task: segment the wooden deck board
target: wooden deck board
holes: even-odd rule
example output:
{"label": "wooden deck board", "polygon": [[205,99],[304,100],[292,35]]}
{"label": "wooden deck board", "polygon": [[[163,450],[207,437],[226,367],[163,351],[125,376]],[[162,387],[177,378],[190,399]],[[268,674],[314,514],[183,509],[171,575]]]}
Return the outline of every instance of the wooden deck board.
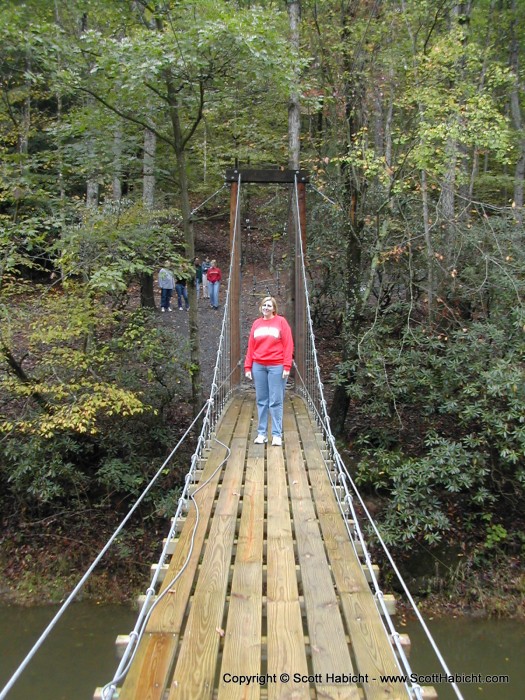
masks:
{"label": "wooden deck board", "polygon": [[[146,634],[140,642],[136,657],[119,693],[119,700],[161,700],[165,693],[178,643],[180,630],[199,561],[204,540],[209,524],[209,519],[221,471],[220,469],[207,486],[195,496],[200,512],[200,518],[195,534],[192,554],[182,575],[175,584],[154,609],[146,627]],[[188,556],[196,518],[195,508],[190,506],[178,543],[159,593],[163,592],[180,570]],[[229,443],[243,403],[243,397],[239,396],[234,398],[227,409],[220,424],[217,436],[225,445]],[[206,463],[200,482],[204,483],[218,467],[226,454],[225,448],[217,444]]]}
{"label": "wooden deck board", "polygon": [[[333,692],[335,697],[340,697],[341,687],[325,685],[327,674],[353,674],[353,669],[344,628],[321,534],[317,520],[305,469],[299,438],[294,416],[288,400],[284,419],[286,459],[290,485],[290,493],[304,595],[314,676],[318,673],[321,680],[315,685],[323,686],[323,693]],[[348,698],[359,698],[357,686],[346,687],[345,693]]]}
{"label": "wooden deck board", "polygon": [[263,450],[255,445],[249,444],[243,495],[240,527],[234,563],[234,567],[227,623],[225,629],[224,646],[218,694],[218,700],[258,700],[261,687],[259,683],[251,683],[246,686],[233,683],[228,679],[236,675],[258,676],[261,671],[261,646],[263,562],[264,514],[264,461]]}
{"label": "wooden deck board", "polygon": [[156,700],[163,697],[168,679],[173,656],[177,646],[178,634],[155,633],[150,635],[146,633],[142,639],[130,670],[126,677],[125,682],[118,695],[119,699]]}
{"label": "wooden deck board", "polygon": [[396,662],[394,653],[386,631],[377,612],[377,608],[361,565],[348,538],[348,534],[329,480],[324,462],[316,442],[304,401],[295,398],[293,404],[306,457],[308,471],[323,536],[351,639],[358,673],[369,678],[369,682],[363,684],[366,698],[372,700],[380,700],[409,697],[403,684],[380,684],[377,680],[380,674],[401,674]]}
{"label": "wooden deck board", "polygon": [[231,454],[228,461],[210,529],[206,548],[189,615],[174,672],[169,694],[169,700],[180,699],[191,700],[209,698],[213,695],[220,642],[222,637],[223,616],[232,555],[232,551],[244,466],[246,447],[253,406],[247,402],[243,405],[231,444]]}
{"label": "wooden deck board", "polygon": [[[268,700],[291,698],[305,700],[310,698],[309,683],[296,683],[293,678],[294,673],[308,676],[308,668],[294,554],[293,534],[283,453],[282,449],[269,446],[267,454],[267,644],[268,673],[275,674],[276,682],[268,685]],[[287,672],[291,678],[288,683],[283,683],[280,676]]]}

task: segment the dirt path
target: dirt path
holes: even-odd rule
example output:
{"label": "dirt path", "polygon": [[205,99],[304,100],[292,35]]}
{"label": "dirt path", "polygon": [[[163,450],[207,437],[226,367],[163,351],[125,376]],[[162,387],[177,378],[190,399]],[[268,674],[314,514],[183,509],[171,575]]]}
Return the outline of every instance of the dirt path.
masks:
{"label": "dirt path", "polygon": [[[219,296],[219,309],[215,310],[210,307],[209,300],[201,297],[198,302],[199,343],[200,347],[202,382],[204,395],[208,395],[213,377],[223,320],[225,299],[228,279],[226,277],[221,285]],[[250,328],[253,322],[259,315],[259,304],[269,289],[276,297],[278,304],[284,307],[287,291],[279,278],[268,270],[262,270],[258,279],[252,274],[246,274],[242,276],[241,283],[242,290],[240,307],[241,323],[241,357],[244,361]],[[188,314],[184,311],[177,311],[176,299],[172,304],[173,312],[159,315],[161,322],[172,326],[174,333],[182,338],[188,338],[189,329]]]}

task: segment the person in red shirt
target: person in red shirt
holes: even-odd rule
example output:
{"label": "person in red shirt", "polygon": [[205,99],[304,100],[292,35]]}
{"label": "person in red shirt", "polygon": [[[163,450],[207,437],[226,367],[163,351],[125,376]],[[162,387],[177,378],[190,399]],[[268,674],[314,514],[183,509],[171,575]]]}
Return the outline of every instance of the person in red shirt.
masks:
{"label": "person in red shirt", "polygon": [[222,277],[221,271],[216,264],[216,260],[211,260],[211,266],[208,270],[207,275],[207,282],[211,307],[217,310],[219,307],[219,288]]}
{"label": "person in red shirt", "polygon": [[258,434],[254,443],[261,444],[267,442],[268,412],[271,418],[272,445],[280,446],[282,442],[282,422],[285,385],[291,369],[294,345],[291,329],[285,318],[277,315],[277,302],[272,296],[263,298],[260,308],[262,317],[254,321],[251,329],[245,361],[245,376],[254,381],[256,392],[256,401],[258,412]]}

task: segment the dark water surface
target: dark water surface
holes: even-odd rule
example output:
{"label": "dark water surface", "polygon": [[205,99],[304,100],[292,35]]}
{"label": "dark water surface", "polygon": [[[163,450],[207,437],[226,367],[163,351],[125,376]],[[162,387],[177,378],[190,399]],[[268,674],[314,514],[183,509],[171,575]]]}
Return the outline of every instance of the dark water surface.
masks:
{"label": "dark water surface", "polygon": [[[428,627],[448,667],[452,674],[462,674],[474,676],[471,682],[457,683],[465,700],[525,700],[525,622],[502,620],[485,620],[465,618],[441,618],[434,620],[427,620]],[[412,671],[421,674],[439,673],[441,669],[426,637],[418,622],[409,622],[406,628],[397,631],[407,631],[413,644],[409,659]],[[457,696],[446,683],[421,683],[436,687],[439,700],[451,700]],[[477,679],[478,675],[485,679],[487,675],[499,676],[508,675],[509,682],[486,683]]]}
{"label": "dark water surface", "polygon": [[[127,634],[133,629],[137,613],[128,607],[98,605],[91,603],[76,603],[68,609],[23,673],[8,695],[8,700],[90,700],[96,687],[104,685],[112,679],[118,664],[115,652],[115,640],[118,634]],[[490,684],[479,682],[458,684],[465,700],[521,700],[525,698],[525,624],[516,621],[479,620],[447,618],[427,621],[433,636],[451,672],[457,674],[505,674],[509,676],[509,683]],[[0,690],[3,688],[57,611],[55,607],[30,608],[0,607]],[[417,623],[409,622],[407,626],[398,628],[400,632],[408,632],[412,642],[412,649],[409,660],[413,672],[425,675],[439,673],[440,668],[422,630]],[[456,697],[446,684],[423,681],[422,685],[435,685],[440,700],[452,700]]]}
{"label": "dark water surface", "polygon": [[[96,687],[102,686],[112,679],[118,665],[115,650],[115,641],[118,634],[127,634],[133,629],[137,616],[137,612],[120,605],[99,605],[81,602],[73,604],[68,608],[6,697],[10,700],[91,700]],[[0,607],[0,692],[4,687],[58,610],[53,606],[32,608]]]}

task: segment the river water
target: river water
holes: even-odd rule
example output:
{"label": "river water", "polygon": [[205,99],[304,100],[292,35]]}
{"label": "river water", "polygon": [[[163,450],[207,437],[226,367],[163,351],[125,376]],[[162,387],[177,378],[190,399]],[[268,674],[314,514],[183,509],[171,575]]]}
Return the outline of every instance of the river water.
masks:
{"label": "river water", "polygon": [[[68,608],[8,694],[9,700],[91,700],[96,687],[104,685],[112,679],[118,665],[115,650],[115,641],[118,634],[126,634],[132,631],[137,617],[137,612],[125,606],[115,605],[99,605],[81,602],[73,604]],[[4,687],[58,610],[55,606],[25,608],[17,607],[0,607],[0,690]]]}
{"label": "river water", "polygon": [[[115,640],[118,634],[127,634],[134,628],[136,612],[124,606],[97,605],[92,603],[75,603],[65,613],[9,693],[7,700],[91,700],[95,687],[104,685],[112,679],[118,664],[115,654]],[[452,674],[509,675],[509,683],[490,684],[479,682],[458,684],[465,700],[522,700],[525,696],[525,624],[515,621],[481,620],[446,618],[428,621],[429,628]],[[0,689],[3,688],[57,611],[54,607],[31,608],[1,607],[0,612]],[[413,672],[429,676],[439,672],[440,668],[422,630],[416,622],[411,622],[397,631],[409,633],[413,645],[409,660]],[[456,697],[446,684],[423,680],[422,685],[435,685],[440,700],[451,700]]]}
{"label": "river water", "polygon": [[[525,696],[525,623],[511,620],[488,620],[450,617],[426,620],[430,631],[442,655],[451,674],[467,676],[468,682],[458,682],[458,686],[465,700],[523,700]],[[426,675],[442,672],[436,657],[426,636],[419,623],[409,622],[406,628],[398,629],[399,632],[405,631],[409,634],[412,645],[409,661],[413,672]],[[434,685],[437,691],[439,700],[451,700],[456,697],[452,689],[445,683],[423,682],[422,685]],[[490,675],[495,676],[508,675],[508,682],[487,683],[485,678]],[[482,676],[482,682],[478,680],[477,676]]]}

